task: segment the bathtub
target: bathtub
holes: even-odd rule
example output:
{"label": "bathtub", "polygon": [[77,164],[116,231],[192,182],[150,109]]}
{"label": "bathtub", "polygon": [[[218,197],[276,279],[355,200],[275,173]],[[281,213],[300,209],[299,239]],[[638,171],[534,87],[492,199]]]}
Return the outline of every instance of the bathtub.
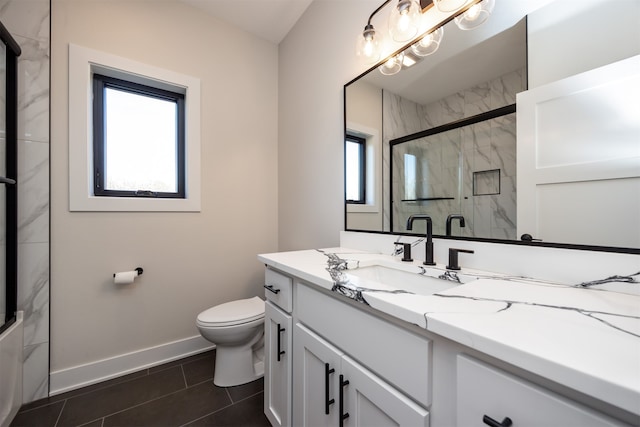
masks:
{"label": "bathtub", "polygon": [[23,359],[23,311],[18,311],[15,323],[2,333],[0,337],[0,427],[8,427],[22,404]]}

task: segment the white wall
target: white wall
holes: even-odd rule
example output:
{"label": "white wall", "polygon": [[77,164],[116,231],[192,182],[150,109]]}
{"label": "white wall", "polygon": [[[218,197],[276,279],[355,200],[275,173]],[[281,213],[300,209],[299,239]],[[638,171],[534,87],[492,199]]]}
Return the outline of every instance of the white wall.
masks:
{"label": "white wall", "polygon": [[640,38],[638,34],[638,26],[640,22],[640,2],[636,0],[590,0],[576,1],[556,0],[550,4],[530,14],[528,21],[528,69],[529,89],[624,59],[640,53]]}
{"label": "white wall", "polygon": [[379,6],[380,1],[359,0],[355,1],[314,1],[296,25],[279,46],[279,105],[278,188],[279,246],[280,251],[317,247],[338,246],[339,232],[344,229],[343,138],[343,85],[367,69],[364,65],[358,63],[355,53],[357,35],[362,32],[370,13]]}
{"label": "white wall", "polygon": [[[209,307],[230,300],[262,294],[263,269],[255,254],[277,251],[277,107],[278,101],[277,46],[230,26],[176,1],[116,0],[53,0],[52,13],[51,204],[51,377],[65,370],[199,335],[195,325],[196,314]],[[68,46],[69,42],[199,78],[201,82],[201,131],[202,209],[200,213],[69,212],[68,151],[68,110],[85,106],[68,105]],[[111,273],[139,267],[144,267],[144,274],[129,286],[114,286]]]}

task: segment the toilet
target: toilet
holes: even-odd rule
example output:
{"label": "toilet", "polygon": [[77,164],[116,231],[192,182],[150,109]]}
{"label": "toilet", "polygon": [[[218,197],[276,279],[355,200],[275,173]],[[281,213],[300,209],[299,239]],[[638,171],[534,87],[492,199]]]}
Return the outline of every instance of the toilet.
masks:
{"label": "toilet", "polygon": [[264,328],[265,302],[257,296],[252,298],[232,301],[215,306],[200,313],[197,317],[196,323],[200,333],[206,339],[216,344],[216,354],[214,376],[214,384],[223,387],[233,386],[248,383],[264,376]]}

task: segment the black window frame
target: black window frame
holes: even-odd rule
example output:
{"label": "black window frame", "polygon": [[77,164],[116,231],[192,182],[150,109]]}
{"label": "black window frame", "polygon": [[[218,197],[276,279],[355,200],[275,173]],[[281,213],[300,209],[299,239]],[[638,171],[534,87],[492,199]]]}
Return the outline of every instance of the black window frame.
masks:
{"label": "black window frame", "polygon": [[[366,139],[355,135],[347,134],[345,140],[345,159],[346,157],[347,144],[348,142],[359,144],[360,174],[359,180],[361,185],[360,186],[359,198],[354,200],[346,198],[346,192],[345,197],[346,203],[351,204],[366,204],[366,189],[367,185],[366,178]],[[346,161],[345,163],[345,183],[346,181]]]}
{"label": "black window frame", "polygon": [[[186,134],[185,127],[186,119],[184,94],[96,73],[92,77],[93,96],[93,196],[148,198],[173,198],[186,199],[186,171],[185,142]],[[176,176],[177,192],[158,192],[145,189],[139,189],[135,191],[115,190],[106,189],[104,184],[106,166],[105,151],[105,99],[104,95],[107,88],[114,89],[138,95],[175,102],[177,107],[176,122],[177,129],[176,142],[176,151],[177,171]]]}

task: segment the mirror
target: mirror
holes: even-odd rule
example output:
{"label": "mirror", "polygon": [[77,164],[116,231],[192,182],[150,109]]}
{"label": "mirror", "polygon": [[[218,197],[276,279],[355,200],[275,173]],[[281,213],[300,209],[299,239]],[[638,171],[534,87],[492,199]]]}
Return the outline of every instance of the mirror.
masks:
{"label": "mirror", "polygon": [[[352,231],[407,233],[405,223],[409,215],[420,213],[432,215],[434,235],[454,237],[477,240],[510,241],[520,240],[522,232],[518,227],[518,200],[516,120],[515,108],[516,94],[527,90],[527,60],[527,24],[526,15],[533,10],[526,0],[497,2],[494,14],[483,26],[472,31],[460,31],[453,21],[444,26],[444,37],[438,51],[390,77],[374,68],[345,85],[345,133],[366,140],[363,156],[365,191],[361,203],[346,202],[345,229]],[[562,234],[544,240],[543,245],[587,245],[595,249],[640,253],[640,230],[637,240],[625,241],[607,240],[606,235],[597,241],[574,239]],[[465,225],[458,218],[446,223],[449,215],[462,215]],[[411,233],[425,233],[417,227]],[[529,49],[529,55],[540,50]],[[346,164],[347,174],[352,165]],[[636,183],[629,188],[640,188]]]}

